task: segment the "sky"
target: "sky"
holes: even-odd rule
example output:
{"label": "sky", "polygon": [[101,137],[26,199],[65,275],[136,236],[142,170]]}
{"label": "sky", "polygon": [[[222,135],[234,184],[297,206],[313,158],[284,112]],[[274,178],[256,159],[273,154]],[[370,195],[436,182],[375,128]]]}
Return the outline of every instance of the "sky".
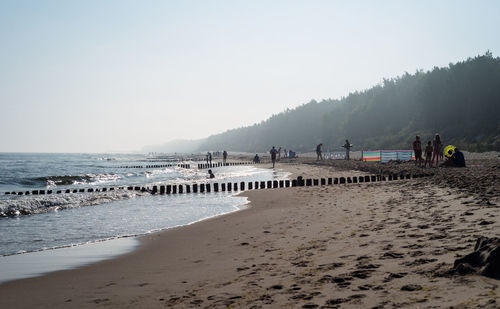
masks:
{"label": "sky", "polygon": [[122,152],[141,151],[144,146],[162,144],[175,139],[196,139],[260,122],[273,115],[313,100],[339,99],[355,91],[362,91],[380,83],[383,79],[443,66],[491,51],[496,58],[500,55],[500,1],[421,0],[409,1],[297,1],[291,0],[167,1],[90,0],[82,1],[0,0],[0,152]]}

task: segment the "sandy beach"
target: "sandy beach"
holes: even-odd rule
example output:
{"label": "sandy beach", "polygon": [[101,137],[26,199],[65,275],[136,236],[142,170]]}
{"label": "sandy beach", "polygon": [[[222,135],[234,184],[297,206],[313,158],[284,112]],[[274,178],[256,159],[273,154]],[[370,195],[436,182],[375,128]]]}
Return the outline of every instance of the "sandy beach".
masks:
{"label": "sandy beach", "polygon": [[[20,280],[0,285],[0,308],[7,308],[198,308],[430,308],[452,307],[457,308],[499,308],[500,299],[499,280],[476,274],[462,275],[453,270],[455,260],[472,252],[478,236],[500,237],[500,190],[498,156],[470,160],[466,169],[426,169],[436,175],[432,177],[389,182],[303,187],[249,191],[242,193],[251,202],[247,209],[187,226],[143,237],[140,247],[132,253],[78,269],[61,271],[41,277]],[[378,164],[355,161],[324,161],[318,163],[310,159],[302,159],[289,163],[279,163],[276,168],[291,172],[294,177],[315,178],[423,171],[410,163]]]}

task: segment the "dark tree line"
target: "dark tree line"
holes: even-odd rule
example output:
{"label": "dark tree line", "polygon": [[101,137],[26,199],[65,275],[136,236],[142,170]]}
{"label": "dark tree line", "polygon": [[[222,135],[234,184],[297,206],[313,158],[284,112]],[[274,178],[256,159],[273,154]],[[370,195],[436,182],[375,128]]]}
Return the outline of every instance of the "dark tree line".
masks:
{"label": "dark tree line", "polygon": [[202,142],[199,150],[214,149],[224,149],[234,151],[260,152],[268,150],[271,145],[281,146],[298,151],[313,151],[316,145],[322,141],[325,149],[339,150],[346,137],[355,145],[355,149],[410,149],[415,135],[420,135],[424,142],[431,139],[436,132],[440,133],[445,144],[453,144],[465,150],[476,151],[500,150],[500,58],[494,58],[490,52],[442,68],[435,68],[429,72],[418,71],[414,74],[407,74],[391,79],[384,79],[381,84],[362,92],[355,92],[339,100],[324,100],[320,102],[313,101],[291,110],[287,110],[255,125],[231,130],[220,134],[211,136]]}

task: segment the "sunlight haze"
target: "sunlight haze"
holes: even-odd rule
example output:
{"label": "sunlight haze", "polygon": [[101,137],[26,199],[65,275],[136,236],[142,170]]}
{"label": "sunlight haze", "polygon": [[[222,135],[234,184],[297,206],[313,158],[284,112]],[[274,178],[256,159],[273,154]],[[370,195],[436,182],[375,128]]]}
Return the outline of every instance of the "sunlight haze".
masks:
{"label": "sunlight haze", "polygon": [[121,152],[140,151],[145,146],[164,143],[174,139],[199,139],[234,128],[251,125],[278,113],[313,100],[338,99],[355,91],[361,91],[380,83],[383,79],[464,60],[490,50],[497,57],[500,53],[500,2],[496,1],[117,1],[0,1],[0,140],[0,152]]}

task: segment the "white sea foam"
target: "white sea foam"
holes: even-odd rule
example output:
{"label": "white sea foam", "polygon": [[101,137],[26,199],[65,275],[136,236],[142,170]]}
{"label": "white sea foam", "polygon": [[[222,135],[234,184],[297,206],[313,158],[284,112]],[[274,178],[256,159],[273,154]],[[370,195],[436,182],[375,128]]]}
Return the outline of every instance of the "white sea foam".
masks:
{"label": "white sea foam", "polygon": [[29,196],[20,196],[10,199],[4,200],[0,200],[0,216],[7,216],[28,215],[44,213],[54,211],[86,206],[93,206],[119,200],[129,199],[137,195],[143,195],[144,193],[135,191],[121,190],[116,190],[115,191],[88,193],[68,193],[47,195]]}

